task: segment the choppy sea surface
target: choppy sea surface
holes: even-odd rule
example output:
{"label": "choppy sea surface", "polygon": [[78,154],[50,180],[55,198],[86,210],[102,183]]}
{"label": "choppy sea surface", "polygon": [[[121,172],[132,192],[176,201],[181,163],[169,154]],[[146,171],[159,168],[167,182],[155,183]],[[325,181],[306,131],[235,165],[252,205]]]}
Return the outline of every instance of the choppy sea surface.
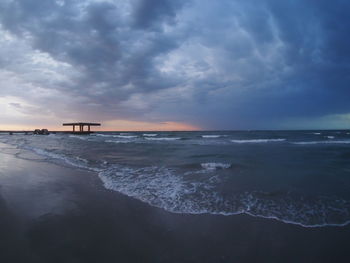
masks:
{"label": "choppy sea surface", "polygon": [[350,131],[345,130],[331,131],[256,131],[170,132],[102,132],[84,136],[64,134],[52,134],[47,136],[33,135],[14,135],[0,134],[0,142],[17,147],[16,157],[26,159],[28,150],[41,156],[40,161],[51,162],[62,165],[96,172],[105,187],[142,201],[152,206],[158,207],[174,213],[202,214],[203,213],[230,216],[241,214],[273,219],[306,227],[344,226],[350,223]]}

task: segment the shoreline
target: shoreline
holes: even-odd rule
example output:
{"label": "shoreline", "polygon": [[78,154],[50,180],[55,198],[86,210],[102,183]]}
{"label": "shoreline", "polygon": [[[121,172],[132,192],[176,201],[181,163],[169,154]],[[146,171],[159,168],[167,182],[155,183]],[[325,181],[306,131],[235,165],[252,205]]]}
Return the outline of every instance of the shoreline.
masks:
{"label": "shoreline", "polygon": [[104,188],[101,180],[94,172],[84,171],[45,162],[33,153],[28,153],[27,159],[15,157],[16,152],[23,151],[10,146],[7,153],[0,153],[0,212],[1,216],[0,227],[1,240],[0,246],[5,253],[0,255],[2,262],[137,262],[286,262],[345,262],[350,256],[347,246],[350,240],[350,226],[338,227],[306,228],[273,220],[243,215],[228,216],[204,214],[175,214],[156,207],[152,207],[140,201]]}

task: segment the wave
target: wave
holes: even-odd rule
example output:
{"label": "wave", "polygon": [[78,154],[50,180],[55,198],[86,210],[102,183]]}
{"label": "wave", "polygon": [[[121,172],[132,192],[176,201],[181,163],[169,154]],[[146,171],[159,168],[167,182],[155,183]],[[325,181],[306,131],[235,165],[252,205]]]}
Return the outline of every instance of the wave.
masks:
{"label": "wave", "polygon": [[188,176],[172,168],[154,166],[140,167],[135,167],[124,165],[110,164],[105,161],[99,163],[91,162],[79,156],[74,156],[39,148],[24,146],[25,148],[45,157],[49,161],[91,171],[97,172],[105,187],[139,200],[153,206],[158,207],[173,213],[230,215],[243,214],[259,217],[273,219],[306,227],[343,226],[350,223],[350,202],[339,198],[318,196],[312,197],[302,196],[288,192],[270,192],[254,191],[222,193],[221,186],[225,183],[216,170],[229,168],[232,164],[211,162],[201,164],[202,168],[207,169],[213,172],[200,174],[200,180],[193,174]]}
{"label": "wave", "polygon": [[101,134],[95,133],[97,134],[92,134],[89,136],[93,136],[106,137],[110,137],[114,135]]}
{"label": "wave", "polygon": [[207,170],[213,170],[222,169],[226,169],[231,167],[231,164],[225,163],[219,163],[211,162],[209,163],[201,163],[201,167]]}
{"label": "wave", "polygon": [[308,145],[325,144],[350,144],[350,140],[334,140],[330,141],[304,141],[296,142],[292,142],[292,144],[303,145]]}
{"label": "wave", "polygon": [[159,134],[143,134],[144,137],[154,137],[158,135]]}
{"label": "wave", "polygon": [[149,137],[151,138],[145,138],[146,140],[159,141],[170,141],[179,140],[182,138],[176,137],[167,137],[155,138]]}
{"label": "wave", "polygon": [[275,142],[279,142],[286,141],[286,139],[278,138],[280,139],[253,139],[237,140],[231,140],[231,142],[238,143],[264,143]]}
{"label": "wave", "polygon": [[110,143],[116,143],[117,144],[122,143],[126,144],[127,143],[132,143],[135,141],[125,140],[106,140],[103,142]]}
{"label": "wave", "polygon": [[154,167],[133,168],[125,166],[115,165],[100,172],[99,176],[107,189],[113,190],[142,201],[150,205],[161,208],[174,213],[197,214],[209,214],[226,215],[247,214],[252,216],[273,219],[306,227],[343,226],[350,223],[350,202],[342,199],[338,199],[323,197],[310,198],[286,193],[245,192],[241,193],[223,194],[217,191],[217,186],[218,181],[217,177],[211,177],[202,182],[192,181],[174,172],[174,170],[163,167]]}
{"label": "wave", "polygon": [[92,136],[106,137],[121,138],[129,139],[132,138],[136,138],[139,136],[135,135],[119,135],[109,134],[111,135],[105,134],[96,134]]}
{"label": "wave", "polygon": [[243,213],[256,217],[260,217],[269,219],[273,219],[287,223],[299,225],[305,227],[345,226],[350,224],[350,202],[346,200],[329,197],[320,196],[312,198],[287,193],[280,196],[274,197],[269,194],[266,194],[262,192],[253,192],[249,193],[245,193],[241,199],[247,210]]}
{"label": "wave", "polygon": [[118,138],[122,138],[127,139],[136,138],[139,136],[133,135],[115,135],[112,137]]}
{"label": "wave", "polygon": [[22,148],[29,150],[39,155],[44,157],[49,160],[54,161],[62,161],[58,164],[67,164],[74,167],[79,168],[86,170],[89,170],[97,172],[99,170],[89,166],[89,161],[79,156],[71,157],[61,153],[57,153],[42,149],[33,147],[29,147],[27,146]]}
{"label": "wave", "polygon": [[202,138],[218,138],[222,137],[222,135],[202,135]]}
{"label": "wave", "polygon": [[69,135],[69,136],[70,138],[79,139],[80,140],[89,141],[90,140],[89,136],[84,135],[86,136],[71,135]]}

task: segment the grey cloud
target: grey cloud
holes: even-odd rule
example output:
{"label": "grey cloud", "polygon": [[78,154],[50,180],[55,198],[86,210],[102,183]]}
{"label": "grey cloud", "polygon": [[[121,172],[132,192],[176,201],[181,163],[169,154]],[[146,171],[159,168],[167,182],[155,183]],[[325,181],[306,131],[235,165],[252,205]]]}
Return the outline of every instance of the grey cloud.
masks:
{"label": "grey cloud", "polygon": [[[207,128],[264,127],[264,123],[275,125],[285,119],[306,116],[313,117],[350,112],[349,96],[350,36],[348,32],[350,21],[347,17],[350,10],[350,4],[343,1],[276,1],[272,0],[256,1],[208,1],[132,0],[125,2],[129,9],[121,5],[121,1],[63,1],[63,5],[51,0],[14,0],[0,2],[0,20],[2,27],[27,43],[32,48],[48,54],[57,61],[71,65],[71,70],[65,68],[60,74],[68,77],[64,81],[58,79],[49,83],[42,73],[30,78],[23,68],[12,63],[11,68],[4,57],[0,62],[3,70],[13,70],[27,78],[29,82],[65,96],[65,108],[60,107],[63,101],[56,97],[49,98],[54,112],[63,116],[69,112],[76,112],[76,116],[92,116],[103,119],[124,118],[139,120],[180,121],[192,122]],[[34,104],[45,101],[30,94]],[[127,102],[140,104],[130,106]]]}
{"label": "grey cloud", "polygon": [[158,29],[163,23],[167,23],[174,24],[177,12],[186,2],[183,0],[174,1],[170,0],[138,0],[135,5],[134,14],[134,24],[137,28],[146,29],[144,30],[151,29]]}
{"label": "grey cloud", "polygon": [[21,104],[19,103],[9,103],[10,106],[17,108],[22,108]]}

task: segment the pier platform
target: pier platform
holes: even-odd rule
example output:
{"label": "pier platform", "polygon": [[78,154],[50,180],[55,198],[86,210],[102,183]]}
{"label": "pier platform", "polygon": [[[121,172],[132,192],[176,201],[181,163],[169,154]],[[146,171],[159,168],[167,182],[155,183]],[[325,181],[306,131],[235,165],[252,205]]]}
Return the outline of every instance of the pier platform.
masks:
{"label": "pier platform", "polygon": [[[79,134],[81,135],[93,133],[91,130],[91,126],[101,126],[101,124],[99,123],[93,123],[82,122],[78,122],[74,123],[63,123],[63,126],[72,126],[73,128],[72,134]],[[87,131],[85,130],[84,129],[85,126],[87,126]],[[80,130],[76,130],[76,125],[79,129]]]}

